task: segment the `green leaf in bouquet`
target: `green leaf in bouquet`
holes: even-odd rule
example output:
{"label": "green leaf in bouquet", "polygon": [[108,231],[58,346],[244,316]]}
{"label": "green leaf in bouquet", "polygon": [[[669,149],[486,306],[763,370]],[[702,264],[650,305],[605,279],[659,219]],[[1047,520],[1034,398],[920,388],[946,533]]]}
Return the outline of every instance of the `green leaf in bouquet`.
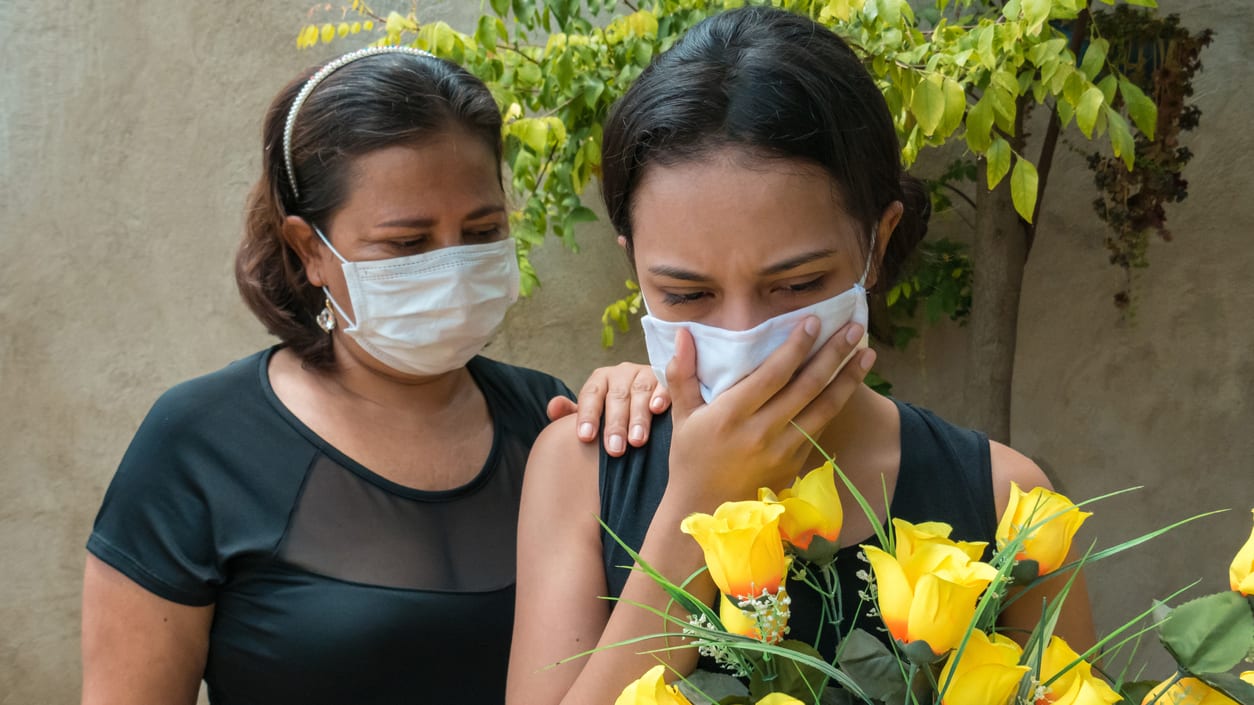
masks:
{"label": "green leaf in bouquet", "polygon": [[1211,595],[1188,602],[1176,608],[1159,628],[1159,639],[1184,670],[1196,675],[1221,673],[1230,670],[1247,657],[1254,643],[1254,612],[1246,598],[1235,592],[1228,591]]}
{"label": "green leaf in bouquet", "polygon": [[836,664],[859,684],[872,699],[884,702],[902,702],[906,689],[905,674],[897,657],[876,637],[862,629],[853,629],[844,639],[842,652]]}
{"label": "green leaf in bouquet", "polygon": [[[749,694],[756,702],[773,692],[785,693],[805,702],[815,702],[826,685],[827,677],[822,671],[802,662],[789,659],[775,659],[768,655],[754,656],[755,666],[750,677]],[[822,661],[822,655],[810,645],[798,640],[782,640],[777,647]]]}
{"label": "green leaf in bouquet", "polygon": [[731,705],[735,703],[750,703],[747,688],[740,680],[726,673],[719,673],[703,670],[697,670],[676,684],[679,689],[692,705]]}
{"label": "green leaf in bouquet", "polygon": [[1011,585],[1025,585],[1034,581],[1039,575],[1039,564],[1036,560],[1028,559],[1022,559],[1016,562],[1010,573]]}
{"label": "green leaf in bouquet", "polygon": [[1126,683],[1118,689],[1123,698],[1119,705],[1140,705],[1148,695],[1148,693],[1160,684],[1156,681],[1143,680]]}
{"label": "green leaf in bouquet", "polygon": [[1208,673],[1204,674],[1197,674],[1195,677],[1231,698],[1241,705],[1254,705],[1254,686],[1229,673]]}

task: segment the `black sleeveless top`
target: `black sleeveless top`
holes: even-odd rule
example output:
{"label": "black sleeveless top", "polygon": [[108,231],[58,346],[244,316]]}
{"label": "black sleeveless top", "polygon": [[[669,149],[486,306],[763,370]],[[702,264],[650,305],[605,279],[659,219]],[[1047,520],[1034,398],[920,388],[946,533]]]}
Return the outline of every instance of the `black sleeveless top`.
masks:
{"label": "black sleeveless top", "polygon": [[205,677],[213,705],[356,705],[446,701],[490,705],[503,703],[514,606],[516,524],[524,467],[531,445],[548,420],[544,409],[550,397],[571,394],[560,381],[542,373],[476,357],[466,366],[486,401],[493,423],[492,448],[479,474],[465,485],[444,491],[423,491],[395,484],[341,453],[297,419],[275,395],[267,374],[270,352],[263,351],[211,374],[180,384],[161,396],[141,426],[112,480],[86,548],[93,554],[157,596],[189,606],[214,605]]}
{"label": "black sleeveless top", "polygon": [[[982,433],[953,426],[929,411],[896,400],[900,416],[901,456],[899,472],[890,506],[891,516],[915,523],[938,521],[952,525],[954,540],[989,542],[991,554],[997,523],[991,476],[989,439]],[[631,448],[620,458],[609,457],[602,449],[600,464],[601,518],[615,534],[635,550],[639,549],[667,484],[672,423],[669,413],[655,417],[648,445],[638,449]],[[875,536],[839,550],[836,561],[845,619],[842,631],[852,624],[887,640],[881,621],[866,614],[873,605],[860,599],[859,593],[866,593],[866,581],[857,574],[869,571],[869,564],[859,557],[860,545],[880,546]],[[819,595],[800,581],[790,580],[787,588],[792,599],[789,637],[814,644],[821,606]],[[603,535],[603,558],[609,596],[618,598],[628,577],[632,559],[609,535]],[[824,634],[818,649],[829,661],[834,657],[835,634]],[[845,513],[861,511],[860,507],[844,507]]]}

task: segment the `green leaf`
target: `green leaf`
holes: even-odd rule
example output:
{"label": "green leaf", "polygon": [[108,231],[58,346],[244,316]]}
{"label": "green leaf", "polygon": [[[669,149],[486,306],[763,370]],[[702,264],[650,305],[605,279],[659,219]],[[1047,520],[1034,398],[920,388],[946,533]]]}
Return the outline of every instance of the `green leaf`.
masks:
{"label": "green leaf", "polygon": [[1106,39],[1098,37],[1092,40],[1084,54],[1079,70],[1091,81],[1095,81],[1105,64],[1109,49],[1109,43]]}
{"label": "green leaf", "polygon": [[509,0],[489,0],[494,13],[503,18],[507,17],[510,4]]}
{"label": "green leaf", "polygon": [[1153,141],[1157,120],[1157,106],[1137,85],[1126,79],[1120,78],[1119,83],[1119,90],[1130,116],[1137,127],[1149,140]]}
{"label": "green leaf", "polygon": [[924,134],[931,136],[944,118],[946,108],[943,81],[943,77],[934,73],[929,75],[915,87],[914,93],[911,101],[911,111],[915,116]]}
{"label": "green leaf", "polygon": [[1005,176],[1009,172],[1011,156],[1011,148],[1008,142],[998,135],[993,141],[986,153],[987,165],[987,179],[989,191],[993,189]]}
{"label": "green leaf", "polygon": [[1024,18],[1029,24],[1028,32],[1033,35],[1039,32],[1044,23],[1048,19],[1052,2],[1049,0],[1022,0],[1022,9]]}
{"label": "green leaf", "polygon": [[853,629],[842,642],[841,652],[837,665],[863,687],[867,694],[875,700],[885,702],[900,702],[903,698],[906,687],[898,659],[880,640],[862,629]]}
{"label": "green leaf", "polygon": [[1192,674],[1208,674],[1228,671],[1243,660],[1254,643],[1254,612],[1248,599],[1232,590],[1194,600],[1177,607],[1159,629],[1160,640],[1182,667]]}
{"label": "green leaf", "polygon": [[544,154],[547,145],[549,130],[549,124],[544,120],[533,118],[521,118],[510,125],[510,132],[520,139],[530,150],[537,154]]}
{"label": "green leaf", "polygon": [[1107,107],[1105,112],[1108,124],[1113,153],[1117,157],[1122,158],[1130,172],[1135,164],[1135,143],[1126,120],[1116,111]]}
{"label": "green leaf", "polygon": [[1038,194],[1038,173],[1034,164],[1028,160],[1020,157],[1016,161],[1011,178],[1011,187],[1012,199],[1017,212],[1028,222],[1032,222]]}
{"label": "green leaf", "polygon": [[972,151],[978,153],[984,152],[988,149],[992,139],[992,127],[994,119],[994,111],[991,99],[986,92],[967,113],[965,128],[965,133],[967,144]]}
{"label": "green leaf", "polygon": [[1093,85],[1082,95],[1077,105],[1075,114],[1077,125],[1087,138],[1092,138],[1094,128],[1105,101],[1101,90]]}
{"label": "green leaf", "polygon": [[944,93],[944,115],[938,130],[940,137],[947,137],[955,131],[962,123],[962,117],[967,108],[967,101],[965,91],[960,83],[946,76],[943,83]]}

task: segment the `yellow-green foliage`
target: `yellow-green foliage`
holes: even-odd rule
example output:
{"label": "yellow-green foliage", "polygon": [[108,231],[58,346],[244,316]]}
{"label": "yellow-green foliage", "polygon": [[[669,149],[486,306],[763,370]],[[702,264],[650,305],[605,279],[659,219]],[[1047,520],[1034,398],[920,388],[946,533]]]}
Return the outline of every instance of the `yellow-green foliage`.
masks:
{"label": "yellow-green foliage", "polygon": [[[1009,176],[1014,207],[1025,220],[1032,220],[1038,196],[1038,172],[1032,159],[1014,148],[1021,112],[1034,105],[1056,112],[1064,127],[1074,122],[1088,140],[1108,140],[1112,152],[1132,167],[1135,129],[1150,138],[1156,122],[1156,105],[1106,61],[1107,44],[1089,23],[1087,49],[1077,58],[1062,28],[1088,6],[1086,0],[1012,0],[996,5],[983,0],[936,0],[925,8],[903,0],[770,0],[770,4],[811,16],[840,34],[865,60],[893,112],[907,166],[923,151],[961,138],[972,156],[981,158],[990,189]],[[510,220],[520,247],[524,293],[539,283],[527,255],[551,231],[575,249],[574,225],[596,217],[579,199],[600,167],[601,122],[608,108],[656,54],[670,46],[688,27],[719,11],[744,5],[745,0],[642,0],[627,8],[610,0],[489,0],[491,12],[480,17],[473,31],[465,34],[434,18],[391,11],[384,17],[357,0],[333,23],[310,24],[298,33],[298,47],[350,38],[343,43],[410,44],[462,64],[486,81],[503,110],[507,162],[518,205]],[[635,291],[607,309],[604,320],[607,344],[640,305]],[[1153,0],[1132,0],[1133,5],[1155,6]]]}

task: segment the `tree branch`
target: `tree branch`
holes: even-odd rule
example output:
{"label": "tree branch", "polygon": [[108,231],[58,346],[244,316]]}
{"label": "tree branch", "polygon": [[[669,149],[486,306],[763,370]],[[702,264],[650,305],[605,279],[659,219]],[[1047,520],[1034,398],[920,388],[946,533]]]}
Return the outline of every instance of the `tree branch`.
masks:
{"label": "tree branch", "polygon": [[[1055,109],[1050,111],[1050,119],[1037,162],[1038,178],[1037,198],[1031,222],[1025,226],[1027,254],[1030,254],[1035,238],[1045,192],[1062,124]],[[1089,11],[1086,7],[1077,17],[1072,26],[1072,34],[1069,47],[1073,56],[1079,57],[1079,50],[1087,33],[1090,16]]]}

